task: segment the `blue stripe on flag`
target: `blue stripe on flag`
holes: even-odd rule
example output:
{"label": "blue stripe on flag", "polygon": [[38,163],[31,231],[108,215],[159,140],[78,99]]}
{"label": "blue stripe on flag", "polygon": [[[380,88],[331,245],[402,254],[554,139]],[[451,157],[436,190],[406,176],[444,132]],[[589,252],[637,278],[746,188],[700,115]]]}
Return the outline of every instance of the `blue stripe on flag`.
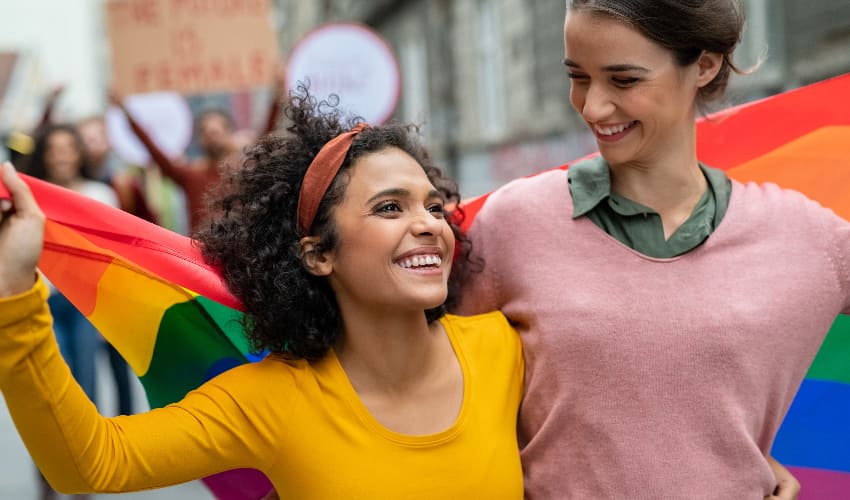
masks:
{"label": "blue stripe on flag", "polygon": [[839,382],[805,379],[778,433],[771,453],[781,464],[850,472],[850,401],[850,385]]}

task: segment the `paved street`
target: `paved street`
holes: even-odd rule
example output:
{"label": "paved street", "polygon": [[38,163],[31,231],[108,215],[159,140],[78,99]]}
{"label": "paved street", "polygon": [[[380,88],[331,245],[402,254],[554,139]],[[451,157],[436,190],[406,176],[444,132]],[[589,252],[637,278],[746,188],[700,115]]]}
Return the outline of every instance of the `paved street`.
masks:
{"label": "paved street", "polygon": [[[0,399],[0,500],[38,500],[38,493],[35,469],[15,429],[4,402]],[[162,500],[169,499],[192,500],[209,500],[213,498],[201,482],[194,482],[169,488],[145,492],[116,495],[94,495],[93,500]],[[110,409],[115,407],[114,391],[107,361],[105,355],[99,359],[98,372],[98,391],[104,408]],[[141,385],[136,381],[135,388],[136,392],[137,412],[147,409]]]}

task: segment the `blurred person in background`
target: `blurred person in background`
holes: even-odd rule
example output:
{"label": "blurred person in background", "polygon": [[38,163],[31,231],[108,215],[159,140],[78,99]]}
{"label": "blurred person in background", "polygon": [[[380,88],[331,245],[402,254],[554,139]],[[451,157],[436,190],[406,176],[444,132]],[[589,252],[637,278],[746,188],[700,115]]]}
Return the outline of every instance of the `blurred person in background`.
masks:
{"label": "blurred person in background", "polygon": [[83,141],[88,158],[91,176],[98,179],[110,179],[126,170],[128,166],[113,153],[106,130],[104,118],[100,114],[81,119],[76,125]]}
{"label": "blurred person in background", "polygon": [[84,119],[78,122],[77,127],[83,141],[88,159],[88,166],[91,170],[88,174],[93,178],[110,184],[116,192],[122,209],[147,221],[157,223],[157,216],[149,204],[144,190],[145,182],[142,168],[126,164],[113,152],[106,129],[103,115],[95,115]]}
{"label": "blurred person in background", "polygon": [[[85,150],[85,154],[88,160],[85,164],[88,176],[110,185],[115,191],[121,208],[128,212],[152,223],[157,223],[157,217],[148,205],[143,189],[143,180],[139,171],[121,161],[112,151],[107,134],[103,117],[99,115],[82,119],[77,125]],[[104,342],[102,344],[108,355],[111,370],[116,389],[118,402],[117,413],[123,415],[133,414],[133,394],[131,386],[131,376],[129,365],[111,344]]]}
{"label": "blurred person in background", "polygon": [[42,129],[50,123],[59,97],[64,89],[64,85],[59,84],[52,87],[45,97],[44,106],[40,119],[36,126],[30,131],[12,130],[5,138],[5,143],[9,160],[19,168],[25,169],[33,150],[34,146],[34,141],[33,137]]}
{"label": "blurred person in background", "polygon": [[[35,140],[35,146],[26,172],[35,177],[72,190],[111,206],[118,207],[119,203],[115,191],[107,184],[90,177],[82,139],[76,129],[71,124],[51,124],[44,127]],[[94,357],[100,338],[96,330],[81,313],[74,308],[66,299],[54,290],[49,301],[55,320],[55,328],[62,353],[68,362],[72,372],[91,400],[96,401]]]}
{"label": "blurred person in background", "polygon": [[145,147],[162,174],[176,183],[184,192],[186,199],[187,218],[192,233],[197,229],[205,214],[204,194],[219,182],[222,175],[222,169],[239,163],[242,149],[274,130],[279,112],[284,80],[283,73],[279,71],[274,87],[274,93],[264,129],[259,135],[247,134],[243,131],[237,131],[233,116],[224,109],[212,108],[203,111],[195,119],[195,130],[198,143],[203,153],[201,157],[193,161],[177,158],[169,158],[152,139],[149,134],[133,116],[124,103],[124,96],[113,90],[110,94],[110,102],[123,111],[133,131]]}
{"label": "blurred person in background", "polygon": [[[71,124],[45,124],[35,138],[35,145],[26,171],[32,176],[72,190],[111,206],[118,207],[119,203],[114,190],[107,184],[91,178],[83,143],[78,131]],[[99,333],[83,314],[75,308],[71,302],[51,286],[48,302],[54,320],[53,327],[62,357],[66,360],[73,376],[79,383],[85,393],[92,402],[97,403],[96,378],[96,355],[103,341]],[[54,498],[55,494],[47,483],[42,480],[42,498]]]}
{"label": "blurred person in background", "polygon": [[190,162],[181,158],[169,158],[152,139],[147,131],[138,123],[124,104],[124,98],[114,92],[110,94],[111,103],[123,111],[133,131],[148,151],[153,161],[159,168],[162,174],[176,183],[185,192],[187,215],[191,230],[194,231],[204,216],[204,195],[210,188],[218,183],[221,177],[221,170],[226,163],[237,161],[239,150],[234,136],[235,128],[233,119],[226,111],[219,109],[206,110],[195,119],[196,134],[204,156]]}

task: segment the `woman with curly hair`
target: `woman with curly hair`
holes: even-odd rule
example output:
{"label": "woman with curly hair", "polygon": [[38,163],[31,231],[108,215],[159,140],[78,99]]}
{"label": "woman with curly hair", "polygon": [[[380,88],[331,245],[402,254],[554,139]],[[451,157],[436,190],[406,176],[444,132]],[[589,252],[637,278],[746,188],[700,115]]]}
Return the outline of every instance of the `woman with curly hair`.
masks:
{"label": "woman with curly hair", "polygon": [[162,487],[236,468],[254,468],[266,473],[283,498],[522,498],[522,479],[516,435],[516,416],[522,392],[523,360],[518,336],[499,312],[464,318],[444,314],[452,260],[467,261],[468,251],[446,208],[458,200],[456,188],[431,163],[410,125],[371,126],[344,120],[333,103],[318,103],[305,93],[287,106],[288,135],[266,137],[248,152],[243,167],[231,172],[212,207],[213,215],[198,236],[208,260],[221,267],[226,285],[246,306],[245,325],[255,348],[271,352],[264,361],[234,368],[202,385],[178,403],[142,414],[108,419],[99,415],[70,377],[51,336],[43,280],[35,272],[45,220],[27,189],[7,163],[2,178],[14,196],[15,211],[6,213],[0,229],[0,376],[0,386],[23,439],[48,480],[60,490],[117,492]]}

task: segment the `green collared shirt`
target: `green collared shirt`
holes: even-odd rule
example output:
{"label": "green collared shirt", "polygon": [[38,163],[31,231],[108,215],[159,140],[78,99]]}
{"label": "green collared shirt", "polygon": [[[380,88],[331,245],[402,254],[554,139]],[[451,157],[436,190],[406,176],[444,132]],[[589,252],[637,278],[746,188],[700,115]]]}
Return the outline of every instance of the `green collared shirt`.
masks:
{"label": "green collared shirt", "polygon": [[731,182],[723,171],[700,165],[709,186],[700,199],[689,217],[669,238],[665,240],[661,217],[655,210],[611,192],[611,182],[608,164],[600,155],[572,166],[568,170],[569,187],[573,202],[573,218],[586,216],[596,225],[625,245],[647,256],[658,258],[669,258],[686,253],[702,244],[719,224],[727,210],[731,194]]}

